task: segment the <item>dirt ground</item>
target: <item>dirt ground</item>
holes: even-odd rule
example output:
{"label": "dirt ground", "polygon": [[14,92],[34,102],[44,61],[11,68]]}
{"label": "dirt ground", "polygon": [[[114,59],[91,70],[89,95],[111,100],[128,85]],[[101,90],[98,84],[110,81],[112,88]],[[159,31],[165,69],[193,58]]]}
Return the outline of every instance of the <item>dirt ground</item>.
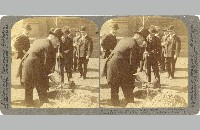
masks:
{"label": "dirt ground", "polygon": [[[160,73],[161,81],[161,89],[148,89],[148,95],[147,93],[147,89],[143,89],[141,88],[142,84],[139,82],[135,82],[134,97],[135,95],[134,103],[128,103],[128,104],[125,102],[122,90],[120,89],[119,96],[121,101],[119,107],[122,108],[153,108],[180,107],[187,107],[188,105],[188,58],[186,57],[181,57],[177,59],[176,66],[175,79],[169,80],[171,79],[166,78],[167,74],[167,72]],[[112,108],[110,97],[111,90],[108,86],[105,77],[101,77],[100,80],[100,107],[105,108]],[[101,59],[100,70],[101,73],[102,71],[103,65],[105,61],[104,59]],[[139,74],[144,78],[145,78],[144,72]],[[152,77],[154,77],[153,72],[152,73]]]}
{"label": "dirt ground", "polygon": [[[75,88],[74,92],[70,89],[68,89],[68,84],[67,80],[63,90],[62,92],[61,89],[51,82],[50,83],[49,98],[49,103],[46,103],[42,105],[40,105],[39,100],[36,89],[34,89],[34,104],[36,104],[32,107],[49,108],[98,108],[99,106],[99,59],[97,58],[91,58],[88,64],[88,68],[87,79],[83,80],[79,78],[79,73],[77,72],[73,72],[73,81],[74,79],[76,86],[76,90]],[[12,59],[11,71],[11,103],[12,108],[24,108],[25,104],[23,103],[24,97],[24,90],[23,86],[20,85],[19,78],[16,78],[16,75],[17,69],[19,65],[20,60],[14,59]],[[65,76],[66,78],[66,74],[65,72]]]}

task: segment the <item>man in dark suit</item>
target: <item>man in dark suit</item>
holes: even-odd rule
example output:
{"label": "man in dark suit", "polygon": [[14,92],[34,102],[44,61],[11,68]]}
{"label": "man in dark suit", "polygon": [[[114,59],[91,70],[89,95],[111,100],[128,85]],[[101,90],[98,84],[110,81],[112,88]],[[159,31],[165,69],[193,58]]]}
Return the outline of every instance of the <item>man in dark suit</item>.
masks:
{"label": "man in dark suit", "polygon": [[75,33],[76,31],[76,35],[73,39],[73,44],[74,48],[73,53],[73,70],[76,71],[77,67],[78,58],[77,55],[77,48],[78,42],[81,37],[80,30],[76,30]]}
{"label": "man in dark suit", "polygon": [[69,82],[72,77],[72,73],[73,57],[73,39],[69,36],[71,32],[69,27],[68,26],[64,26],[66,27],[63,27],[62,32],[63,32],[63,36],[61,38],[62,41],[60,45],[60,50],[63,57],[62,56],[61,68],[62,82],[64,82],[64,67],[65,69],[67,74],[68,80]]}
{"label": "man in dark suit", "polygon": [[175,66],[177,58],[179,55],[181,48],[181,41],[179,37],[175,34],[175,27],[172,25],[170,25],[167,31],[169,32],[169,38],[168,36],[167,40],[164,45],[165,46],[165,50],[166,66],[168,74],[168,78],[172,79],[174,78]]}
{"label": "man in dark suit", "polygon": [[107,59],[110,54],[113,49],[114,51],[114,49],[117,44],[116,34],[118,29],[119,29],[118,24],[113,24],[112,23],[110,32],[106,35],[103,36],[101,40],[101,44],[103,51],[102,50],[102,55],[105,60],[106,57]]}
{"label": "man in dark suit", "polygon": [[159,71],[158,62],[160,58],[161,50],[161,44],[160,39],[156,36],[154,35],[157,33],[156,29],[152,29],[151,31],[150,29],[150,33],[147,37],[147,46],[146,51],[148,52],[147,65],[147,72],[148,82],[152,82],[151,79],[151,67],[152,67],[154,74],[156,80],[158,81],[156,85],[158,85],[155,87],[160,87],[160,78]]}
{"label": "man in dark suit", "polygon": [[106,76],[108,84],[111,89],[111,99],[112,105],[116,106],[120,105],[119,97],[118,92],[119,94],[119,87],[121,87],[125,98],[127,102],[133,102],[134,100],[133,92],[134,86],[134,81],[135,79],[133,74],[137,73],[137,69],[139,66],[139,61],[141,56],[137,55],[139,54],[140,47],[144,46],[145,43],[146,45],[145,39],[148,34],[148,30],[143,28],[143,29],[138,32],[135,32],[134,37],[125,38],[119,41],[117,45],[107,59],[103,70],[102,76]]}
{"label": "man in dark suit", "polygon": [[17,59],[22,59],[23,57],[30,47],[30,43],[28,35],[29,35],[29,33],[32,29],[30,24],[25,24],[23,27],[23,33],[21,35],[17,36],[15,41],[14,46],[17,52],[16,51],[16,55],[15,53]]}
{"label": "man in dark suit", "polygon": [[27,52],[22,59],[18,72],[19,75],[22,75],[22,79],[21,79],[25,88],[25,100],[26,106],[33,106],[33,91],[34,87],[36,87],[40,101],[41,104],[46,103],[50,100],[48,100],[47,91],[49,88],[48,84],[49,80],[48,76],[51,72],[51,70],[55,64],[53,63],[52,59],[53,55],[55,58],[56,54],[55,56],[56,49],[59,45],[60,44],[58,36],[56,33],[50,32],[49,36],[45,39],[36,40]]}
{"label": "man in dark suit", "polygon": [[82,80],[86,79],[87,67],[87,66],[89,59],[91,56],[93,49],[93,43],[92,38],[89,37],[86,31],[87,28],[84,26],[82,26],[80,30],[81,34],[81,38],[78,41],[77,49],[78,61],[78,68],[80,73],[80,77],[84,79]]}

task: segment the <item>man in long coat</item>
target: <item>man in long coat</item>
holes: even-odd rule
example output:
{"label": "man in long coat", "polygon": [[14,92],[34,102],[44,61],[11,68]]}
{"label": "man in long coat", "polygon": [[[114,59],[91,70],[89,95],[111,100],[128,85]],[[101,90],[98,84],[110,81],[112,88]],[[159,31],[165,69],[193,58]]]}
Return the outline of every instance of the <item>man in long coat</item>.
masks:
{"label": "man in long coat", "polygon": [[33,104],[33,91],[34,87],[36,87],[40,101],[40,103],[43,103],[48,102],[47,89],[48,91],[48,75],[55,64],[53,63],[56,61],[52,61],[56,55],[55,56],[56,49],[60,43],[55,33],[50,32],[49,36],[45,39],[36,40],[23,58],[21,63],[20,68],[18,73],[22,75],[22,79],[21,79],[25,88],[25,102],[27,106],[32,106]]}
{"label": "man in long coat", "polygon": [[147,29],[143,29],[139,32],[135,32],[134,37],[129,38],[125,38],[119,41],[117,45],[108,58],[106,62],[104,67],[103,74],[101,75],[105,75],[107,79],[108,84],[111,89],[111,101],[114,106],[118,106],[120,104],[119,97],[118,92],[119,94],[119,87],[121,87],[125,98],[127,102],[133,102],[134,100],[133,92],[134,86],[134,78],[133,73],[134,75],[137,71],[138,66],[139,68],[139,62],[140,58],[139,54],[140,46],[144,44],[145,43],[145,39],[148,34],[149,33]]}
{"label": "man in long coat", "polygon": [[179,37],[175,34],[175,27],[172,25],[170,25],[168,29],[169,35],[170,35],[167,39],[166,43],[164,44],[165,48],[165,53],[166,63],[166,67],[168,74],[168,78],[172,79],[174,78],[175,66],[177,59],[177,58],[179,55],[181,48],[181,41]]}

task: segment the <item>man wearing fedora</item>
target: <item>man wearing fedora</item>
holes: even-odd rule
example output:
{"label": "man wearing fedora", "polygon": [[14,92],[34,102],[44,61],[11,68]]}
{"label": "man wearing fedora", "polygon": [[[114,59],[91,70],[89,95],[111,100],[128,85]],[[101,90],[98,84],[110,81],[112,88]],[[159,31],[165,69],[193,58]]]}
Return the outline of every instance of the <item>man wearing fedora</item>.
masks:
{"label": "man wearing fedora", "polygon": [[118,24],[113,24],[109,27],[111,28],[110,32],[106,35],[103,36],[101,40],[101,45],[103,50],[102,52],[102,56],[105,60],[106,57],[107,59],[110,54],[113,49],[114,51],[114,49],[117,44],[116,34],[118,29],[119,29]]}
{"label": "man wearing fedora", "polygon": [[152,82],[151,79],[151,68],[153,69],[154,75],[156,80],[158,81],[156,85],[158,85],[153,87],[160,87],[160,76],[159,71],[158,62],[160,58],[161,50],[161,46],[160,39],[156,36],[155,35],[157,32],[158,31],[154,28],[151,29],[149,29],[150,34],[147,37],[147,44],[146,51],[148,52],[147,65],[147,72],[148,82]]}
{"label": "man wearing fedora", "polygon": [[33,90],[35,86],[38,93],[39,99],[41,104],[49,102],[48,101],[47,90],[49,89],[48,82],[49,82],[48,75],[50,74],[54,64],[49,64],[52,63],[52,57],[54,57],[57,55],[54,55],[56,51],[55,51],[59,45],[60,43],[58,34],[54,32],[49,32],[49,36],[45,39],[42,39],[36,40],[27,52],[22,59],[18,72],[18,76],[22,75],[21,76],[21,81],[22,81],[25,88],[25,103],[27,107],[32,106],[34,106],[33,99]]}
{"label": "man wearing fedora", "polygon": [[78,68],[80,73],[80,78],[84,79],[82,80],[86,79],[87,69],[87,67],[89,59],[90,58],[93,51],[93,42],[91,37],[89,37],[86,31],[87,31],[87,27],[85,26],[81,26],[80,33],[81,31],[81,37],[78,41],[77,48],[78,64]]}
{"label": "man wearing fedora", "polygon": [[169,37],[167,39],[164,45],[165,47],[165,53],[166,63],[166,67],[168,74],[167,78],[173,79],[174,78],[175,66],[177,59],[177,58],[179,55],[181,48],[181,41],[179,37],[175,34],[175,29],[174,25],[170,25],[168,28]]}
{"label": "man wearing fedora", "polygon": [[28,36],[30,32],[32,29],[30,24],[26,24],[24,25],[23,26],[23,33],[21,35],[17,36],[15,41],[14,46],[17,52],[16,51],[16,55],[15,53],[17,59],[22,59],[23,57],[30,47],[30,43],[29,38]]}
{"label": "man wearing fedora", "polygon": [[132,102],[134,102],[134,97],[133,93],[134,85],[134,81],[135,79],[133,74],[137,73],[137,69],[139,65],[140,56],[138,55],[140,50],[140,47],[142,47],[146,44],[145,40],[148,34],[149,34],[148,30],[143,28],[143,29],[135,33],[133,37],[130,37],[124,38],[118,42],[118,43],[107,59],[104,66],[102,76],[106,76],[108,84],[111,89],[111,102],[113,106],[119,106],[120,102],[118,92],[119,94],[119,89],[121,86],[126,101],[127,103]]}

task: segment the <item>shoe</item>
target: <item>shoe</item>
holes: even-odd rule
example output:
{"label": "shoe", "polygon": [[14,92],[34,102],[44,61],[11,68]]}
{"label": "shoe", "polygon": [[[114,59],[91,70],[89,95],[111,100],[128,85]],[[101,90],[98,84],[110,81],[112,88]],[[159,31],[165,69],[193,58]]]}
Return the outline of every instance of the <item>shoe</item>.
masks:
{"label": "shoe", "polygon": [[172,80],[174,78],[170,76],[170,78],[168,79]]}

